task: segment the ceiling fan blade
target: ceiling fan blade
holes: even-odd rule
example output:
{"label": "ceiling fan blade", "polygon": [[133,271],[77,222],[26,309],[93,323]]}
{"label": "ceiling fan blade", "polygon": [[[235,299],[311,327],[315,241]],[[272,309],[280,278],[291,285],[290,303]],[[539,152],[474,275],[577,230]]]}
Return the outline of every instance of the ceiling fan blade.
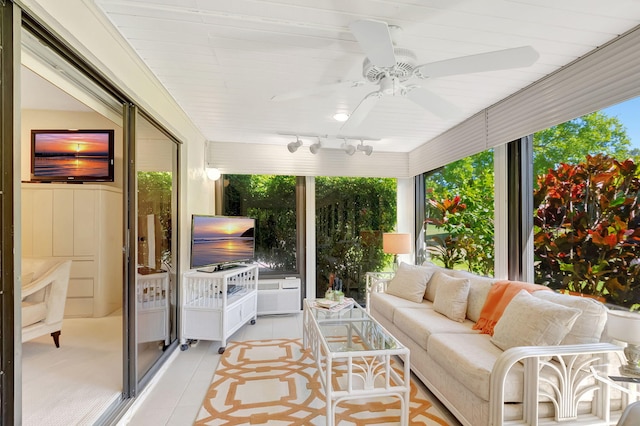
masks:
{"label": "ceiling fan blade", "polygon": [[368,115],[382,95],[381,93],[376,91],[369,94],[365,97],[350,115],[348,120],[341,126],[341,131],[350,130],[357,128],[361,123]]}
{"label": "ceiling fan blade", "polygon": [[538,52],[531,46],[520,47],[460,57],[426,64],[417,66],[414,72],[415,75],[421,78],[431,78],[463,74],[516,68],[529,66],[536,62],[539,57]]}
{"label": "ceiling fan blade", "polygon": [[460,114],[459,108],[450,102],[430,91],[420,88],[414,88],[407,93],[406,97],[417,104],[444,119],[453,118]]}
{"label": "ceiling fan blade", "polygon": [[345,88],[358,87],[364,85],[365,81],[339,81],[339,82],[313,87],[276,95],[269,99],[276,102],[292,100],[323,93],[339,90]]}
{"label": "ceiling fan blade", "polygon": [[367,58],[375,65],[381,67],[393,67],[396,63],[393,44],[389,28],[386,22],[373,20],[359,20],[352,22],[349,26],[351,31],[360,45]]}

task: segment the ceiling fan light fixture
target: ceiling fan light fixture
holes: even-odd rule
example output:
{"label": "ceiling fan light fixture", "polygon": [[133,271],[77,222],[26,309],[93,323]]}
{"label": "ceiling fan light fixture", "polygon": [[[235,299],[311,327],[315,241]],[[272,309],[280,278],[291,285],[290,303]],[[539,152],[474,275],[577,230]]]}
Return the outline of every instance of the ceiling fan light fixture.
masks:
{"label": "ceiling fan light fixture", "polygon": [[320,138],[318,138],[318,141],[313,144],[309,147],[310,152],[315,155],[319,151],[322,146],[321,143]]}
{"label": "ceiling fan light fixture", "polygon": [[303,145],[303,143],[298,137],[297,140],[293,142],[290,142],[287,146],[289,152],[293,153],[297,151],[297,149]]}
{"label": "ceiling fan light fixture", "polygon": [[349,114],[344,112],[338,112],[333,115],[334,120],[335,120],[339,122],[344,122],[348,120],[349,116]]}

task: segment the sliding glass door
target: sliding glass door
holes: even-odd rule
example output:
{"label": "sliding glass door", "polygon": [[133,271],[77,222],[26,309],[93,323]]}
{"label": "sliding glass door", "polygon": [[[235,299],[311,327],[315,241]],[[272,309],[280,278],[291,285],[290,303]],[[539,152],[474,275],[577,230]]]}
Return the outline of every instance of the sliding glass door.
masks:
{"label": "sliding glass door", "polygon": [[178,181],[178,143],[161,131],[144,116],[139,115],[136,119],[135,167],[136,201],[137,212],[134,225],[136,230],[135,261],[135,310],[137,363],[136,368],[136,381],[144,383],[145,376],[165,353],[171,343],[177,339],[177,227],[173,225],[179,223],[177,219]]}
{"label": "sliding glass door", "polygon": [[19,396],[14,391],[16,375],[16,357],[14,339],[15,331],[13,318],[16,304],[14,296],[13,215],[14,206],[13,175],[13,153],[14,127],[13,100],[14,96],[13,85],[14,63],[13,35],[14,22],[12,2],[0,2],[0,139],[2,143],[0,147],[0,216],[1,225],[0,236],[0,268],[1,272],[0,289],[0,424],[12,425],[14,417],[16,397],[19,404]]}

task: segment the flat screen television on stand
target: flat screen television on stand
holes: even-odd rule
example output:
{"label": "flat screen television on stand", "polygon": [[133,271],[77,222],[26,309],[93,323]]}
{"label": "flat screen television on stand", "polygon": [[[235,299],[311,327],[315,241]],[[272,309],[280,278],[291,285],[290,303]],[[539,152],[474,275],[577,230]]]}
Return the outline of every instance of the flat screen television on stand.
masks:
{"label": "flat screen television on stand", "polygon": [[203,272],[213,272],[237,267],[239,263],[253,261],[255,252],[255,219],[246,217],[192,215],[191,249],[191,268]]}
{"label": "flat screen television on stand", "polygon": [[31,181],[40,182],[67,182],[72,183],[95,182],[114,182],[114,130],[31,130],[32,147],[31,164]]}

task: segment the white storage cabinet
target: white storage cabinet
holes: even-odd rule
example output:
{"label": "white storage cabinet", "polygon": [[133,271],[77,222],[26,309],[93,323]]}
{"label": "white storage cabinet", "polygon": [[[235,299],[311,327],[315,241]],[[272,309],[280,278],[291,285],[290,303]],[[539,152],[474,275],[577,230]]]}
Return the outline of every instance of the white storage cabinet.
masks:
{"label": "white storage cabinet", "polygon": [[192,271],[183,274],[182,292],[181,335],[180,341],[182,350],[186,350],[190,342],[201,340],[221,341],[220,354],[225,350],[227,339],[247,322],[255,324],[257,313],[257,297],[258,265],[246,265],[227,270],[209,273]]}
{"label": "white storage cabinet", "polygon": [[26,257],[46,258],[60,260],[72,260],[71,272],[65,307],[65,317],[104,317],[121,308],[123,287],[122,190],[109,184],[23,183],[21,216],[22,224],[22,255]]}

